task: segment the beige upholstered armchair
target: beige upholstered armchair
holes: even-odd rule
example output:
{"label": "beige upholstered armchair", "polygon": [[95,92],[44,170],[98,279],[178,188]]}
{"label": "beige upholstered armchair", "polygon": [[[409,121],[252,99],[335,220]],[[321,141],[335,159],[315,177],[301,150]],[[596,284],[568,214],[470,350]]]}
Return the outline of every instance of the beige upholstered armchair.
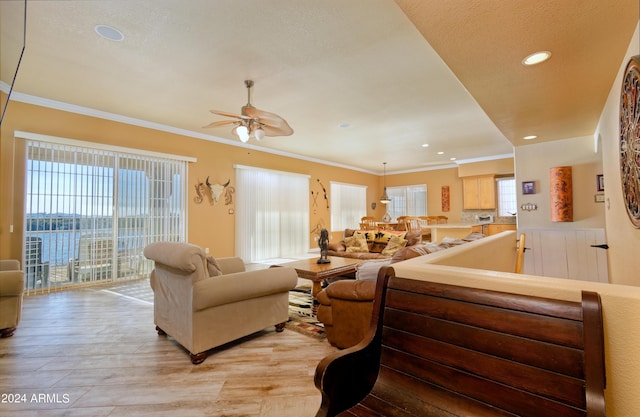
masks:
{"label": "beige upholstered armchair", "polygon": [[246,271],[242,259],[235,257],[215,259],[207,256],[201,248],[193,244],[172,242],[161,242],[148,245],[144,250],[144,256],[156,262],[149,280],[154,293],[154,321],[159,335],[168,334],[189,351],[192,363],[199,364],[205,360],[208,350],[275,325],[278,332],[282,331],[288,319],[288,303],[289,291],[297,285],[297,274],[294,268],[283,267]]}
{"label": "beige upholstered armchair", "polygon": [[13,335],[20,320],[24,287],[24,273],[20,268],[20,262],[16,260],[0,260],[0,338],[9,337]]}

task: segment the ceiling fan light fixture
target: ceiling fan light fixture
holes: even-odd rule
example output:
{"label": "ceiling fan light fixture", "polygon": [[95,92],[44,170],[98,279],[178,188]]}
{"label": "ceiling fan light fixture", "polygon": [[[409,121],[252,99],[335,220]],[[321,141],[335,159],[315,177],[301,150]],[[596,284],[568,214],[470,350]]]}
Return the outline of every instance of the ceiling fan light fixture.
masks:
{"label": "ceiling fan light fixture", "polygon": [[235,135],[244,143],[248,142],[249,138],[252,137],[259,141],[266,136],[289,136],[293,134],[293,130],[283,118],[275,114],[258,109],[251,104],[251,89],[255,83],[251,80],[245,80],[245,85],[247,89],[247,104],[242,106],[240,115],[220,110],[210,110],[211,113],[226,117],[230,117],[237,120],[214,122],[205,126],[205,128],[222,126],[232,124],[238,126],[231,131]]}
{"label": "ceiling fan light fixture", "polygon": [[249,138],[249,133],[247,127],[243,125],[239,125],[241,126],[237,126],[234,130],[233,133],[235,133],[243,143],[247,142]]}
{"label": "ceiling fan light fixture", "polygon": [[260,127],[259,127],[253,131],[254,136],[256,140],[261,141],[265,136],[265,134],[264,130]]}

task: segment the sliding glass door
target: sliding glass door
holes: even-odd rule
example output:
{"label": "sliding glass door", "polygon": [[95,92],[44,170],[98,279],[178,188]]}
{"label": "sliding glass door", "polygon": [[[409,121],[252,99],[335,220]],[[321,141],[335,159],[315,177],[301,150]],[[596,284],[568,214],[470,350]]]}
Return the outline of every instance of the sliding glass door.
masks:
{"label": "sliding glass door", "polygon": [[155,241],[181,241],[185,239],[185,192],[186,162],[101,149],[31,140],[27,143],[24,261],[25,286],[28,291],[45,290],[53,287],[110,280],[136,278],[148,274],[150,266],[142,254],[144,246]]}

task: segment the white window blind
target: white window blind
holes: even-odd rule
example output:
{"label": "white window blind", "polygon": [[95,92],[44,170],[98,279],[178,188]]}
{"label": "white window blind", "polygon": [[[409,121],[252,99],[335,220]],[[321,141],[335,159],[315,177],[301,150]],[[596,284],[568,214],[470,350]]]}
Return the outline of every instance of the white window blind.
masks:
{"label": "white window blind", "polygon": [[387,210],[393,221],[399,216],[427,216],[427,188],[424,183],[423,185],[416,185],[393,187],[387,187],[387,193],[391,200],[387,205]]}
{"label": "white window blind", "polygon": [[343,231],[347,228],[358,229],[362,217],[366,215],[366,195],[367,187],[361,185],[347,184],[335,182],[330,182],[331,231]]}
{"label": "white window blind", "polygon": [[118,151],[27,139],[24,252],[27,291],[45,289],[57,286],[108,280],[136,278],[148,274],[151,264],[144,258],[142,251],[147,244],[157,241],[184,241],[186,232],[185,201],[186,162]]}
{"label": "white window blind", "polygon": [[236,170],[236,254],[246,262],[255,262],[278,258],[285,258],[307,253],[309,248],[309,176],[237,165]]}

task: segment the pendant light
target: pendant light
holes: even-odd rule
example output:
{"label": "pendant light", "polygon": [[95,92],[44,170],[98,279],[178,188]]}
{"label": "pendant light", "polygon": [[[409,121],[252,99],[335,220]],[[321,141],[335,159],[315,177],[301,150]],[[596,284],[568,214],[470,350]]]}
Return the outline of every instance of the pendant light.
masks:
{"label": "pendant light", "polygon": [[383,166],[384,172],[383,180],[384,190],[382,195],[380,198],[380,202],[385,205],[391,202],[390,198],[388,197],[386,185],[386,162],[383,162]]}

